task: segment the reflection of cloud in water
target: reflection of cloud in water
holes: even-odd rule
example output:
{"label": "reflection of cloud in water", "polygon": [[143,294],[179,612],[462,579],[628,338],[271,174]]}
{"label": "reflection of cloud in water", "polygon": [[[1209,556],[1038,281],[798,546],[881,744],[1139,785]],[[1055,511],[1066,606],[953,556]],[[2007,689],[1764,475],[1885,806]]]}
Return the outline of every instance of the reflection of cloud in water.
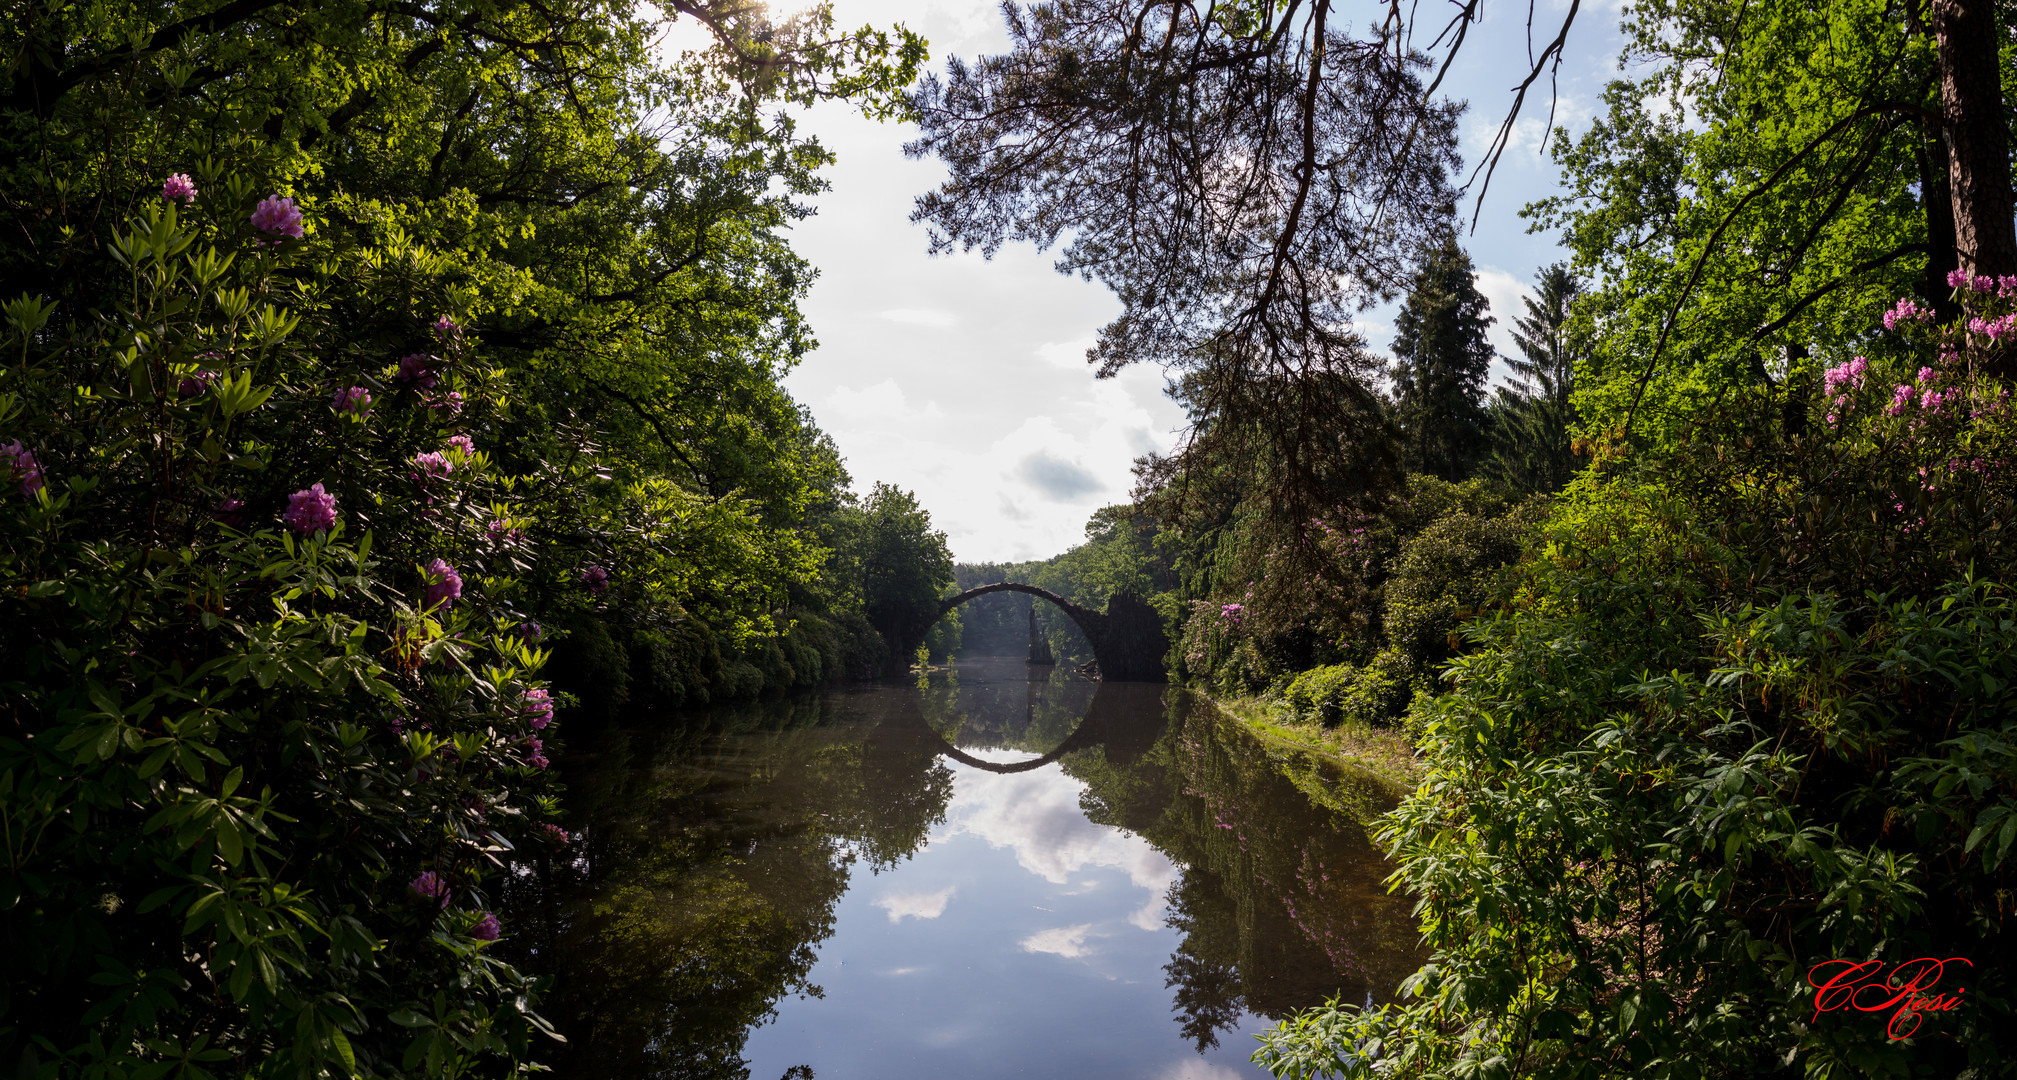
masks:
{"label": "reflection of cloud in water", "polygon": [[[1068,884],[1072,875],[1088,867],[1109,867],[1126,873],[1133,885],[1153,891],[1148,906],[1130,915],[1127,922],[1144,930],[1159,930],[1165,894],[1178,877],[1177,867],[1143,838],[1087,820],[1078,802],[1085,785],[1053,767],[1007,775],[960,768],[944,826],[934,832],[934,840],[966,834],[981,838],[995,848],[1012,848],[1020,866],[1056,885]],[[1012,751],[985,751],[974,754],[987,760],[1015,761],[1029,756]]]}
{"label": "reflection of cloud in water", "polygon": [[956,885],[934,892],[891,892],[873,901],[874,905],[885,909],[891,923],[898,923],[904,918],[935,919],[942,915],[950,899],[956,890]]}
{"label": "reflection of cloud in water", "polygon": [[1085,945],[1084,940],[1091,928],[1091,923],[1043,930],[1024,939],[1019,943],[1025,951],[1036,953],[1050,953],[1066,958],[1077,958],[1093,951]]}
{"label": "reflection of cloud in water", "polygon": [[1239,1080],[1240,1074],[1233,1069],[1196,1058],[1191,1058],[1178,1061],[1166,1067],[1156,1075],[1156,1080]]}

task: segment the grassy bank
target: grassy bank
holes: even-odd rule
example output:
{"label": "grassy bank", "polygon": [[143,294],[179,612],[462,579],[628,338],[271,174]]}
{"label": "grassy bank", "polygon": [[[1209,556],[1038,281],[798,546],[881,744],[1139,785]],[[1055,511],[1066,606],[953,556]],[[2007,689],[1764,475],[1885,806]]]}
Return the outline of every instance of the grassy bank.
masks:
{"label": "grassy bank", "polygon": [[1328,728],[1315,721],[1299,719],[1285,706],[1253,696],[1221,697],[1200,693],[1201,697],[1263,741],[1280,770],[1310,796],[1364,822],[1416,788],[1425,770],[1405,734],[1399,730],[1348,724]]}

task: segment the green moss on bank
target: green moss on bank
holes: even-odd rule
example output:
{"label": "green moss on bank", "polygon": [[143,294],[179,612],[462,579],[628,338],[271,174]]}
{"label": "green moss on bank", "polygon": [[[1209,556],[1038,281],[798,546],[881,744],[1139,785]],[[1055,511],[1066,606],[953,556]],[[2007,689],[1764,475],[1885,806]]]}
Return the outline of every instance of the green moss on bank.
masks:
{"label": "green moss on bank", "polygon": [[1249,696],[1219,698],[1200,694],[1222,713],[1242,725],[1272,750],[1271,756],[1284,775],[1315,800],[1365,822],[1419,785],[1424,770],[1405,734],[1399,730],[1348,724],[1327,728],[1313,720],[1297,720],[1291,710],[1277,703]]}

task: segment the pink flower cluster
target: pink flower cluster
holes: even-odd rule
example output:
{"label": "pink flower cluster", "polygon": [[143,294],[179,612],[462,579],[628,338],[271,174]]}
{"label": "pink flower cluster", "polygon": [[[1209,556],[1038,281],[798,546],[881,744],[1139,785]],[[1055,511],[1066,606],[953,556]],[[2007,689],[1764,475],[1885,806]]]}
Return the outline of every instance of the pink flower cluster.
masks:
{"label": "pink flower cluster", "polygon": [[369,411],[372,403],[372,396],[367,388],[356,386],[336,390],[331,400],[331,409],[340,414],[362,417]]}
{"label": "pink flower cluster", "polygon": [[426,568],[427,587],[425,593],[425,606],[431,609],[438,605],[443,608],[451,606],[462,594],[463,581],[456,569],[444,560],[438,558],[431,561]]}
{"label": "pink flower cluster", "polygon": [[437,319],[432,326],[433,330],[439,335],[445,338],[454,338],[460,334],[461,328],[452,318],[444,314]]}
{"label": "pink flower cluster", "polygon": [[446,907],[449,902],[451,891],[447,881],[435,871],[425,871],[409,883],[409,888],[417,900],[437,901],[439,907]]}
{"label": "pink flower cluster", "polygon": [[1930,321],[1932,314],[1929,309],[1922,308],[1909,298],[1901,298],[1895,307],[1885,312],[1883,316],[1883,324],[1887,330],[1893,330],[1901,323]]}
{"label": "pink flower cluster", "polygon": [[1915,403],[1922,414],[1937,415],[1944,411],[1947,404],[1961,394],[1959,387],[1940,390],[1933,387],[1939,375],[1933,367],[1921,367],[1913,383],[1899,383],[1894,389],[1891,402],[1884,410],[1887,415],[1901,416]]}
{"label": "pink flower cluster", "polygon": [[1220,611],[1220,619],[1222,624],[1234,627],[1241,625],[1244,613],[1244,605],[1236,603],[1221,604]]}
{"label": "pink flower cluster", "polygon": [[522,692],[521,699],[528,716],[530,725],[535,729],[543,730],[552,722],[554,707],[547,690],[536,688]]}
{"label": "pink flower cluster", "polygon": [[336,521],[334,496],[326,492],[319,482],[289,496],[289,504],[282,516],[282,522],[298,535],[305,536],[331,528]]}
{"label": "pink flower cluster", "polygon": [[1861,386],[1869,365],[1865,357],[1857,356],[1851,360],[1827,369],[1824,375],[1825,391],[1828,396],[1833,397],[1846,394]]}
{"label": "pink flower cluster", "polygon": [[458,417],[464,405],[463,396],[458,392],[450,392],[444,395],[424,397],[422,404],[429,409],[445,410],[450,418]]}
{"label": "pink flower cluster", "polygon": [[218,372],[205,368],[198,368],[192,375],[179,380],[177,390],[179,397],[193,397],[201,395],[213,387],[218,376]]}
{"label": "pink flower cluster", "polygon": [[432,390],[437,384],[437,377],[434,368],[436,358],[424,353],[413,353],[400,358],[398,362],[398,373],[396,377],[398,381],[411,384],[422,390]]}
{"label": "pink flower cluster", "polygon": [[298,239],[303,236],[302,215],[292,198],[275,195],[260,202],[251,216],[250,222],[256,228],[271,235]]}
{"label": "pink flower cluster", "polygon": [[528,764],[536,768],[544,770],[549,767],[550,762],[543,752],[543,742],[537,737],[530,737],[525,742],[527,750],[525,759]]}
{"label": "pink flower cluster", "polygon": [[1970,319],[1968,326],[1969,332],[1986,336],[1993,342],[1998,340],[2003,336],[2017,332],[2017,313],[2010,313],[1997,318],[1985,318],[1978,316]]}
{"label": "pink flower cluster", "polygon": [[609,579],[609,573],[601,566],[592,564],[583,571],[580,578],[584,585],[593,593],[599,595],[607,590]]}
{"label": "pink flower cluster", "polygon": [[447,447],[451,450],[458,451],[465,459],[473,457],[476,452],[472,439],[466,435],[454,435],[447,440]]}
{"label": "pink flower cluster", "polygon": [[412,462],[420,471],[413,475],[417,480],[448,475],[454,471],[454,464],[441,452],[423,452],[413,457]]}
{"label": "pink flower cluster", "polygon": [[501,931],[501,925],[495,914],[488,912],[484,912],[481,917],[470,929],[470,934],[478,940],[489,941],[494,941],[499,938]]}
{"label": "pink flower cluster", "polygon": [[565,829],[550,823],[541,825],[541,830],[551,843],[557,847],[565,846],[571,839],[570,835]]}
{"label": "pink flower cluster", "polygon": [[502,519],[492,519],[486,527],[486,533],[492,542],[500,546],[510,546],[522,542],[524,535],[523,529],[514,527]]}
{"label": "pink flower cluster", "polygon": [[16,440],[0,446],[0,475],[17,482],[22,495],[31,497],[45,486],[43,472],[36,455]]}
{"label": "pink flower cluster", "polygon": [[186,203],[193,201],[198,191],[189,175],[178,173],[167,178],[162,187],[162,198],[172,201],[179,199]]}

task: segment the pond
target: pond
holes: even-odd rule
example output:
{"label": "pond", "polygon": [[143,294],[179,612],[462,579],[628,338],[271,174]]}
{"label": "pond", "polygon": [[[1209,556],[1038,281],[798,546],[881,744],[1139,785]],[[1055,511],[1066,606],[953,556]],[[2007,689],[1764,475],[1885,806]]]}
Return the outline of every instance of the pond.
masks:
{"label": "pond", "polygon": [[570,1039],[551,1061],[564,1078],[692,1077],[767,1080],[1026,1076],[1203,1080],[1266,1075],[1248,1061],[1256,1034],[1293,1010],[1334,997],[1385,1002],[1421,961],[1408,899],[1386,893],[1388,867],[1359,824],[1389,804],[1376,783],[1265,747],[1190,693],[1156,685],[1088,682],[1068,670],[983,659],[961,662],[908,685],[880,685],[715,711],[687,730],[623,730],[589,740],[566,762],[569,860],[521,884],[509,913],[519,960],[555,978],[542,1010]]}

